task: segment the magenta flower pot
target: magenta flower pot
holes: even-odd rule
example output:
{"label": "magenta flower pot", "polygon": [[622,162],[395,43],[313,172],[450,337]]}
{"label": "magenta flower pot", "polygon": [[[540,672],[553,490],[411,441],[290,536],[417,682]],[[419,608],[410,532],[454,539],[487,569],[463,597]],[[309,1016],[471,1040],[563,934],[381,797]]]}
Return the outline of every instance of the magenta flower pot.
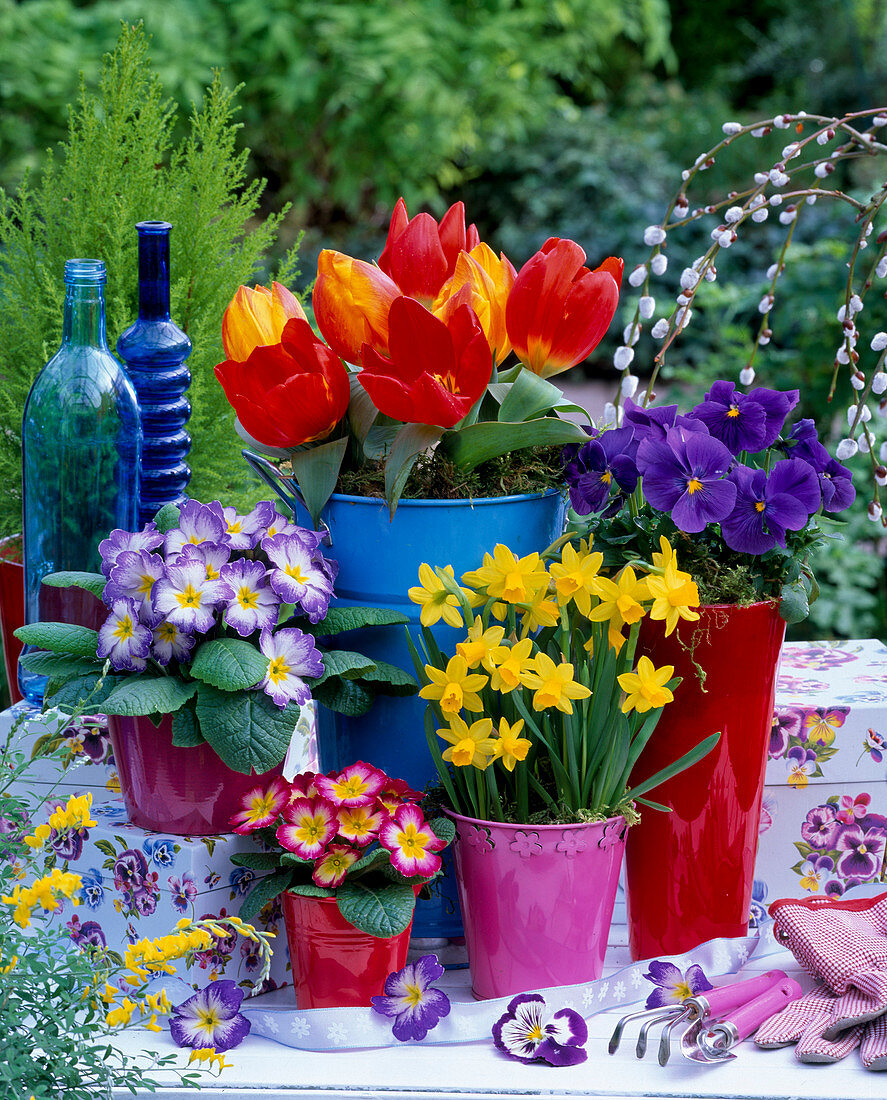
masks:
{"label": "magenta flower pot", "polygon": [[454,854],[474,996],[479,999],[501,997],[527,991],[594,980],[601,977],[628,827],[622,816],[599,822],[565,825],[513,825],[468,818],[448,811],[456,824]]}
{"label": "magenta flower pot", "polygon": [[110,715],[107,721],[129,822],[141,828],[176,835],[198,836],[231,833],[229,818],[238,810],[241,797],[254,787],[267,782],[281,771],[280,766],[260,775],[239,773],[227,767],[208,744],[182,748],[172,745],[172,718],[166,715],[158,728],[146,717],[127,717]]}

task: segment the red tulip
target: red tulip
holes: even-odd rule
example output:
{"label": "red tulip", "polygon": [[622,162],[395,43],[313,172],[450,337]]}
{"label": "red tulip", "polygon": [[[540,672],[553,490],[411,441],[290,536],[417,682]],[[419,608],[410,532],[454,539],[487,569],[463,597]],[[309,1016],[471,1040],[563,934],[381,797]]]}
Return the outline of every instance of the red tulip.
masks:
{"label": "red tulip", "polygon": [[318,259],[318,273],[313,293],[313,307],[318,327],[331,348],[346,362],[358,364],[361,346],[365,343],[386,354],[388,350],[388,309],[401,292],[393,281],[375,265],[331,250],[323,250]]}
{"label": "red tulip", "polygon": [[464,204],[460,201],[452,205],[438,224],[432,216],[423,212],[409,220],[404,200],[400,197],[392,214],[387,241],[379,260],[379,267],[393,279],[403,294],[417,299],[430,307],[446,279],[453,275],[460,251],[469,251],[480,242],[475,224],[466,229]]}
{"label": "red tulip", "polygon": [[222,336],[226,358],[238,361],[245,361],[256,346],[265,346],[279,343],[283,329],[289,319],[296,318],[306,319],[300,302],[289,290],[277,282],[273,282],[270,291],[267,287],[257,286],[253,289],[241,285],[223,315]]}
{"label": "red tulip", "polygon": [[592,272],[584,266],[586,255],[579,245],[570,240],[550,238],[518,273],[506,305],[506,326],[514,351],[525,366],[536,374],[546,377],[570,368],[585,359],[605,334],[617,307],[623,267],[622,259],[610,257]]}
{"label": "red tulip", "polygon": [[366,344],[361,353],[363,367],[358,377],[378,410],[383,414],[403,422],[416,422],[450,428],[459,422],[482,395],[490,379],[492,360],[488,343],[477,317],[467,304],[458,308],[446,325],[411,297],[401,297],[394,302],[389,313],[390,358],[385,358]]}
{"label": "red tulip", "polygon": [[345,414],[350,399],[350,385],[347,371],[339,358],[316,337],[307,321],[292,318],[285,324],[280,343],[255,348],[244,363],[229,359],[215,367],[215,373],[246,432],[260,443],[273,447],[288,448],[325,438]]}

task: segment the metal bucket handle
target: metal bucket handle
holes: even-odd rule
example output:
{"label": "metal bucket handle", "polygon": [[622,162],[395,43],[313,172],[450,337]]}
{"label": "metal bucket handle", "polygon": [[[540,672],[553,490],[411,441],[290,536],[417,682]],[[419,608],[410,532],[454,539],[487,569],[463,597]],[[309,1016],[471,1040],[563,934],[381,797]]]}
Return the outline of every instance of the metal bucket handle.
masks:
{"label": "metal bucket handle", "polygon": [[[300,507],[310,517],[310,513],[293,475],[285,475],[265,457],[245,448],[241,452],[246,461],[254,471],[275,493],[290,510],[295,520]],[[326,523],[321,519],[317,529],[323,533],[323,544],[329,547],[333,545],[332,533]]]}

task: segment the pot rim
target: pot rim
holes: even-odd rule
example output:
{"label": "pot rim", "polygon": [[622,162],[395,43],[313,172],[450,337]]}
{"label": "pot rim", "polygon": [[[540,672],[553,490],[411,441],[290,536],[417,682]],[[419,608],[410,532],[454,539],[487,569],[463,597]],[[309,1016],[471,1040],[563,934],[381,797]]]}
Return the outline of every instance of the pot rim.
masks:
{"label": "pot rim", "polygon": [[542,832],[559,830],[580,829],[595,827],[603,827],[612,822],[621,821],[629,825],[624,815],[620,814],[594,821],[557,824],[539,824],[527,823],[519,824],[479,819],[459,814],[448,807],[444,806],[442,810],[445,814],[455,820],[471,824],[497,828],[523,831],[529,829]]}
{"label": "pot rim", "polygon": [[772,597],[767,599],[757,600],[747,604],[733,603],[711,603],[707,604],[703,603],[699,604],[695,610],[710,609],[726,609],[743,610],[766,606],[780,605],[781,600],[777,597]]}
{"label": "pot rim", "polygon": [[[539,492],[493,497],[465,497],[449,499],[425,498],[401,499],[398,503],[398,508],[423,507],[460,507],[491,506],[505,502],[524,501],[546,498],[555,495],[564,495],[567,490],[563,487],[553,487]],[[328,502],[336,501],[345,503],[374,505],[387,508],[387,501],[382,497],[375,497],[333,493]]]}

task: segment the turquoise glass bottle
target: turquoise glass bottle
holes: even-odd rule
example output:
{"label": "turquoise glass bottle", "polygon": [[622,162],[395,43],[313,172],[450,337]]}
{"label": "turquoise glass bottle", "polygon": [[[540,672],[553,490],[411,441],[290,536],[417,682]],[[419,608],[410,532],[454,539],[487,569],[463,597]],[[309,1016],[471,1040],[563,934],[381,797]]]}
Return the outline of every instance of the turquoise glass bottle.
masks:
{"label": "turquoise glass bottle", "polygon": [[[26,622],[63,621],[98,627],[105,618],[100,602],[84,589],[58,589],[40,585],[44,575],[61,570],[100,571],[98,544],[114,528],[138,530],[139,470],[142,436],[137,396],[125,370],[108,349],[105,331],[104,286],[107,278],[103,261],[91,259],[72,259],[65,263],[65,301],[61,348],[36,377],[24,407],[22,434],[23,472],[23,514]],[[19,666],[19,683],[23,694],[33,705],[41,705],[46,679]]]}
{"label": "turquoise glass bottle", "polygon": [[191,441],[185,427],[191,411],[185,393],[190,383],[190,374],[184,362],[191,351],[190,339],[170,318],[170,272],[169,259],[170,223],[162,221],[145,221],[137,224],[139,257],[139,317],[117,341],[117,352],[125,364],[139,399],[144,436],[141,467],[140,525],[148,522],[164,504],[183,501],[191,473],[186,461]]}

